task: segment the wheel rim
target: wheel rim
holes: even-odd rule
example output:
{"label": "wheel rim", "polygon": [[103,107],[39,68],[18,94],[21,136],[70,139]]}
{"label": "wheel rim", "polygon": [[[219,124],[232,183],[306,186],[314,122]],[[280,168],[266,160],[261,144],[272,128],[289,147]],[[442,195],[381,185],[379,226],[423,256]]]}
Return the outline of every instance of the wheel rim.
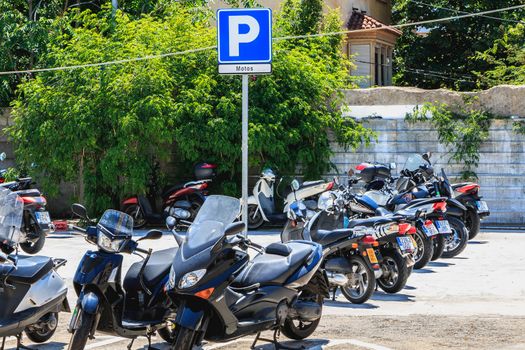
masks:
{"label": "wheel rim", "polygon": [[141,209],[140,210],[140,206],[134,206],[126,212],[133,217],[134,221],[134,227],[138,227],[144,225],[145,223],[145,219]]}
{"label": "wheel rim", "polygon": [[262,218],[262,216],[260,212],[256,206],[249,206],[248,211],[248,219],[250,224],[255,224],[259,222]]}
{"label": "wheel rim", "polygon": [[422,238],[419,232],[415,235],[414,234],[414,238],[417,244],[417,248],[415,253],[414,256],[414,260],[418,263],[421,259],[424,253],[424,243]]}
{"label": "wheel rim", "polygon": [[445,251],[449,252],[454,250],[461,244],[461,240],[458,231],[454,228],[452,228],[452,234],[450,234],[446,235],[445,242]]}
{"label": "wheel rim", "polygon": [[357,260],[352,262],[352,267],[353,273],[347,274],[349,281],[347,285],[343,287],[348,294],[352,297],[357,299],[365,295],[367,289],[369,284],[366,268],[361,261]]}
{"label": "wheel rim", "polygon": [[386,273],[385,277],[382,277],[381,280],[385,286],[390,287],[394,286],[397,282],[399,277],[399,270],[395,261],[392,257],[386,256],[388,257],[384,257],[383,264]]}

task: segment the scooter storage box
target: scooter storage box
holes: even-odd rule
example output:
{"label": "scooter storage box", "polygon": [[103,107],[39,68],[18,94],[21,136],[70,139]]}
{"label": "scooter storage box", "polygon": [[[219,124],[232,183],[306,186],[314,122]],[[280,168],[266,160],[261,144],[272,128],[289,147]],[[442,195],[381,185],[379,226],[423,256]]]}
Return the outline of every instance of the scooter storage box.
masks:
{"label": "scooter storage box", "polygon": [[372,182],[373,180],[389,178],[391,174],[390,172],[390,168],[382,164],[378,164],[362,163],[356,167],[356,174],[360,179],[366,183]]}
{"label": "scooter storage box", "polygon": [[197,163],[194,168],[194,172],[195,178],[196,180],[200,180],[213,179],[216,175],[216,170],[217,166],[214,164],[203,162],[201,163]]}

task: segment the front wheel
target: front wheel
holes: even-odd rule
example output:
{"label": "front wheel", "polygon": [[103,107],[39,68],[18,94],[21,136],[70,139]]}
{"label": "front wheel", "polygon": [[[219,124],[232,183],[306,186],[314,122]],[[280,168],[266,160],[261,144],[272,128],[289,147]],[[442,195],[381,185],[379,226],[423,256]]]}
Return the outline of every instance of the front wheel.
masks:
{"label": "front wheel", "polygon": [[417,247],[414,258],[415,260],[414,269],[422,269],[427,265],[431,258],[433,254],[433,246],[432,241],[429,237],[425,235],[425,233],[418,229],[414,237],[417,244]]}
{"label": "front wheel", "polygon": [[35,343],[43,343],[49,340],[54,334],[57,328],[58,322],[58,313],[54,312],[45,315],[35,324],[30,326],[25,329],[25,333],[30,340]]}
{"label": "front wheel", "polygon": [[252,230],[260,228],[263,224],[264,223],[264,219],[262,216],[261,210],[258,205],[253,204],[249,204],[251,205],[248,205],[248,228]]}
{"label": "front wheel", "polygon": [[361,256],[352,256],[350,259],[350,263],[352,267],[352,272],[348,274],[347,273],[348,281],[347,285],[341,287],[342,294],[344,295],[347,300],[355,304],[361,304],[367,301],[372,295],[375,289],[376,282],[374,273]]}
{"label": "front wheel", "polygon": [[82,311],[78,311],[81,312],[78,328],[75,329],[72,335],[68,348],[68,350],[83,350],[85,347],[89,337],[93,324],[96,315],[90,314]]}
{"label": "front wheel", "polygon": [[435,237],[433,241],[434,250],[432,256],[431,261],[434,261],[438,259],[442,256],[444,250],[445,244],[445,240],[444,235],[440,234]]}
{"label": "front wheel", "polygon": [[442,255],[443,258],[451,258],[456,256],[463,252],[466,247],[468,240],[468,232],[465,226],[462,221],[454,217],[450,217],[446,219],[449,221],[453,233],[445,235],[445,246],[444,251]]}
{"label": "front wheel", "polygon": [[[44,246],[46,238],[45,232],[41,229],[38,223],[32,218],[30,218],[28,223],[24,222],[24,228],[22,228],[26,233],[26,235],[30,237],[26,242],[20,243],[20,246],[23,251],[28,254],[35,254],[41,251]],[[29,227],[29,231],[25,230]]]}
{"label": "front wheel", "polygon": [[377,281],[380,288],[387,293],[396,293],[403,289],[405,286],[410,273],[405,259],[398,251],[388,251],[383,254],[383,260],[382,264],[383,274]]}
{"label": "front wheel", "polygon": [[191,350],[195,344],[195,331],[184,327],[177,326],[177,330],[175,336],[174,342],[172,343],[171,350]]}

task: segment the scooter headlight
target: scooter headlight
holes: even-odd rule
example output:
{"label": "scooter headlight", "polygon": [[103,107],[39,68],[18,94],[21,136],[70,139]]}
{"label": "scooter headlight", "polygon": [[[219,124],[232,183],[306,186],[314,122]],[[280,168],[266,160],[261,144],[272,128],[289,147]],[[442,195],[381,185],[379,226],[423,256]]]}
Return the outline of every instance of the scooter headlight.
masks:
{"label": "scooter headlight", "polygon": [[97,241],[97,245],[103,250],[109,253],[115,253],[119,252],[125,240],[126,239],[112,239],[101,232],[98,233]]}
{"label": "scooter headlight", "polygon": [[185,274],[180,280],[178,284],[179,289],[184,289],[189,288],[197,284],[202,278],[205,274],[206,273],[206,269],[202,269],[200,270],[196,270]]}

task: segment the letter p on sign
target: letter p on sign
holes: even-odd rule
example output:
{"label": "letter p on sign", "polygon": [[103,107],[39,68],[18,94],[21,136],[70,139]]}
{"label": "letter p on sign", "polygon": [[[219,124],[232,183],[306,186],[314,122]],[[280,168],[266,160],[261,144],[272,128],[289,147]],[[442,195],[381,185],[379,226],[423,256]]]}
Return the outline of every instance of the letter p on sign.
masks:
{"label": "letter p on sign", "polygon": [[220,9],[217,13],[218,65],[239,64],[244,64],[248,65],[255,64],[270,64],[272,60],[272,15],[270,9],[260,8],[255,9]]}

